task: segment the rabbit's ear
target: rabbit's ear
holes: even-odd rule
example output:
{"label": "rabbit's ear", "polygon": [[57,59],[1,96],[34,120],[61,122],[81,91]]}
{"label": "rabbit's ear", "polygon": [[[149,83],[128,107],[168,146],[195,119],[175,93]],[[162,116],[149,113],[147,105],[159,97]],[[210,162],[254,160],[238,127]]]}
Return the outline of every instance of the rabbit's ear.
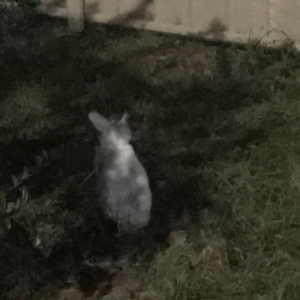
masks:
{"label": "rabbit's ear", "polygon": [[120,123],[124,123],[122,124],[126,123],[129,117],[128,113],[125,112],[122,118],[119,122]]}
{"label": "rabbit's ear", "polygon": [[104,128],[108,127],[109,123],[109,121],[97,112],[95,111],[91,111],[88,116],[90,121],[92,122],[94,126],[98,131],[102,131]]}

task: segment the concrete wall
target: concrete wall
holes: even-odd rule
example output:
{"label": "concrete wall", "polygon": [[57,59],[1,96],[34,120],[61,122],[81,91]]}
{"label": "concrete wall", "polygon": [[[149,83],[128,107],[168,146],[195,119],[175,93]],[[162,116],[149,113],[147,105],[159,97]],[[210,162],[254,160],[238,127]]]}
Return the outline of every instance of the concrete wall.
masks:
{"label": "concrete wall", "polygon": [[[85,15],[85,21],[122,24],[126,26],[141,28],[162,32],[186,35],[190,34],[210,39],[238,42],[244,43],[251,39],[261,39],[262,43],[272,47],[280,46],[284,42],[294,41],[297,48],[300,49],[300,0],[184,0],[83,0],[54,0],[41,0],[40,11],[53,16],[71,18],[72,22],[68,21],[72,30],[80,30],[83,26],[82,15]],[[84,14],[79,12],[80,7],[84,8]],[[79,23],[75,24],[76,16]]]}

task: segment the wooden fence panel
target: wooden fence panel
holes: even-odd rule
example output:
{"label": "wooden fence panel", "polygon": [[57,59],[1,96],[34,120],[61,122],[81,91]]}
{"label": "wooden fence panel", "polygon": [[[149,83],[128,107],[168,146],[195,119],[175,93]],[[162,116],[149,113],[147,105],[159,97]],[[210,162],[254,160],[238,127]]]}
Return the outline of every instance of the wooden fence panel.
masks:
{"label": "wooden fence panel", "polygon": [[[260,39],[263,44],[273,47],[278,46],[288,39],[295,42],[295,46],[300,50],[300,0],[294,0],[179,0],[61,0],[62,4],[57,4],[57,0],[41,0],[39,11],[54,16],[68,18],[72,30],[79,31],[83,29],[83,14],[87,22],[116,23],[137,28],[142,28],[161,32],[188,35],[194,35],[211,39],[244,43],[252,39]],[[80,8],[85,11],[80,13]]]}

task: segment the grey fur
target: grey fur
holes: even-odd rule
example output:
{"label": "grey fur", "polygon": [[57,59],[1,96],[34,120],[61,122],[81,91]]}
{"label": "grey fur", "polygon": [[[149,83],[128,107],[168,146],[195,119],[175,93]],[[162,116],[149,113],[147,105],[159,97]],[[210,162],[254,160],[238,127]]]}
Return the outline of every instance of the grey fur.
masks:
{"label": "grey fur", "polygon": [[95,111],[89,112],[89,119],[97,130],[101,133],[100,138],[100,144],[96,150],[96,154],[95,165],[99,176],[100,198],[103,210],[106,216],[119,224],[121,230],[127,232],[145,227],[149,224],[151,215],[152,197],[148,179],[145,169],[138,159],[132,147],[129,143],[131,138],[131,131],[127,122],[128,115],[125,113],[121,120],[108,120]]}

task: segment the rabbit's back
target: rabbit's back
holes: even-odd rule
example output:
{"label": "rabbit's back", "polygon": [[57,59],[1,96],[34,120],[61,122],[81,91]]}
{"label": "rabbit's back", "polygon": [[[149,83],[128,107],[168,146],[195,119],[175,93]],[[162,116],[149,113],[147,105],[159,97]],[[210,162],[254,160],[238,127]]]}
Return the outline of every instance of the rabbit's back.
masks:
{"label": "rabbit's back", "polygon": [[150,215],[152,198],[147,175],[145,169],[139,161],[130,145],[129,145],[120,153],[107,155],[103,163],[102,176],[102,200],[103,208],[107,216],[124,226],[131,225],[137,228],[139,228],[147,226],[150,220]]}

